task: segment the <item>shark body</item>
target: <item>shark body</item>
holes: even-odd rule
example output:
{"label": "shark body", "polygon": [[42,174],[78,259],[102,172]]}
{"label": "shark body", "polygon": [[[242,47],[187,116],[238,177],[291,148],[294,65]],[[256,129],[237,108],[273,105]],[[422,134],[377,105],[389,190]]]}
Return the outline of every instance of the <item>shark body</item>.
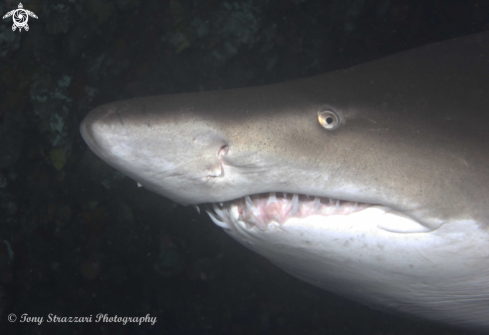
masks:
{"label": "shark body", "polygon": [[477,330],[489,330],[489,33],[489,32],[429,45],[347,69],[296,81],[251,88],[139,98],[106,104],[93,110],[82,123],[81,132],[88,145],[98,156],[148,189],[184,205],[205,205],[212,220],[240,243],[266,257],[287,272],[312,284],[376,308]]}

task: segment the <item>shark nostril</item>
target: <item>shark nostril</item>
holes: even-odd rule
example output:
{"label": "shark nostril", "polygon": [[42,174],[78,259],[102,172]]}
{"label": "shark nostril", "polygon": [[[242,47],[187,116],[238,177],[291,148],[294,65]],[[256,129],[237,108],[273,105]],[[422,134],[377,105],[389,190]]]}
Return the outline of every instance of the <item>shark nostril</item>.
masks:
{"label": "shark nostril", "polygon": [[224,145],[219,149],[218,153],[218,157],[220,157],[224,155],[228,152],[229,148],[228,145]]}
{"label": "shark nostril", "polygon": [[213,166],[210,170],[211,170],[209,174],[207,174],[206,178],[208,179],[218,177],[224,177],[225,171],[224,172],[224,167],[221,159],[228,151],[228,145],[224,145],[222,146],[221,146],[217,154],[217,157],[219,161],[218,165]]}

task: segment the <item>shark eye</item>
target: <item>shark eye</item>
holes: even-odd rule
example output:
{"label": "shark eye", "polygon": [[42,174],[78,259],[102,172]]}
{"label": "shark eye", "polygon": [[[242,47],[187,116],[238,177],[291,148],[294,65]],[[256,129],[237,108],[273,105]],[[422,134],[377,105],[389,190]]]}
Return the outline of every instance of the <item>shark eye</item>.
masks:
{"label": "shark eye", "polygon": [[337,114],[333,111],[329,110],[321,110],[319,111],[318,112],[318,120],[322,127],[326,129],[327,130],[332,130],[338,127],[339,125],[339,118]]}

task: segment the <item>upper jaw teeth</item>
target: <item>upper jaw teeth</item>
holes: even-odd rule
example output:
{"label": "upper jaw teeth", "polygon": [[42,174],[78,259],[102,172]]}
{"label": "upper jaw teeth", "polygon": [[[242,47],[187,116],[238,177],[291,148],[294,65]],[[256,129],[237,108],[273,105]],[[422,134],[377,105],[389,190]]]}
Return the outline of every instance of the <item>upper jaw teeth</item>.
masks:
{"label": "upper jaw teeth", "polygon": [[[315,196],[314,198],[294,193],[290,199],[285,192],[282,197],[277,197],[277,193],[271,192],[268,194],[261,194],[243,197],[235,200],[217,204],[212,204],[213,211],[206,210],[214,223],[219,226],[226,229],[232,229],[233,222],[241,221],[244,222],[247,228],[256,227],[261,230],[267,230],[269,222],[275,222],[281,225],[285,223],[290,217],[303,218],[312,215],[320,215],[324,216],[335,215],[347,215],[369,207],[370,205],[363,203],[344,201],[334,199]],[[235,206],[236,210],[232,210]]]}
{"label": "upper jaw teeth", "polygon": [[267,206],[272,203],[276,203],[277,201],[276,194],[275,192],[271,192],[269,195],[269,197],[267,201]]}

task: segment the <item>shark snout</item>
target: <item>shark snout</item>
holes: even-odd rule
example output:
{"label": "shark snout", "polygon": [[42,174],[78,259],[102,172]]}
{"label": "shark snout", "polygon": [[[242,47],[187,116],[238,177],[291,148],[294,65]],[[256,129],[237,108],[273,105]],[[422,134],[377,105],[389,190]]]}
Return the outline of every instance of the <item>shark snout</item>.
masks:
{"label": "shark snout", "polygon": [[88,145],[94,152],[98,154],[98,152],[101,148],[100,144],[97,140],[97,136],[100,132],[101,127],[102,128],[104,120],[108,113],[108,109],[101,106],[96,109],[92,111],[85,117],[80,126],[80,131],[83,138]]}
{"label": "shark snout", "polygon": [[[138,184],[180,203],[203,203],[208,196],[210,184],[221,182],[225,178],[227,170],[225,162],[231,147],[230,142],[213,122],[200,122],[204,118],[196,113],[185,111],[176,114],[170,110],[166,100],[153,105],[142,103],[137,99],[102,105],[90,112],[79,126],[83,138],[94,153],[110,165],[136,181]],[[192,189],[192,193],[182,191]]]}

